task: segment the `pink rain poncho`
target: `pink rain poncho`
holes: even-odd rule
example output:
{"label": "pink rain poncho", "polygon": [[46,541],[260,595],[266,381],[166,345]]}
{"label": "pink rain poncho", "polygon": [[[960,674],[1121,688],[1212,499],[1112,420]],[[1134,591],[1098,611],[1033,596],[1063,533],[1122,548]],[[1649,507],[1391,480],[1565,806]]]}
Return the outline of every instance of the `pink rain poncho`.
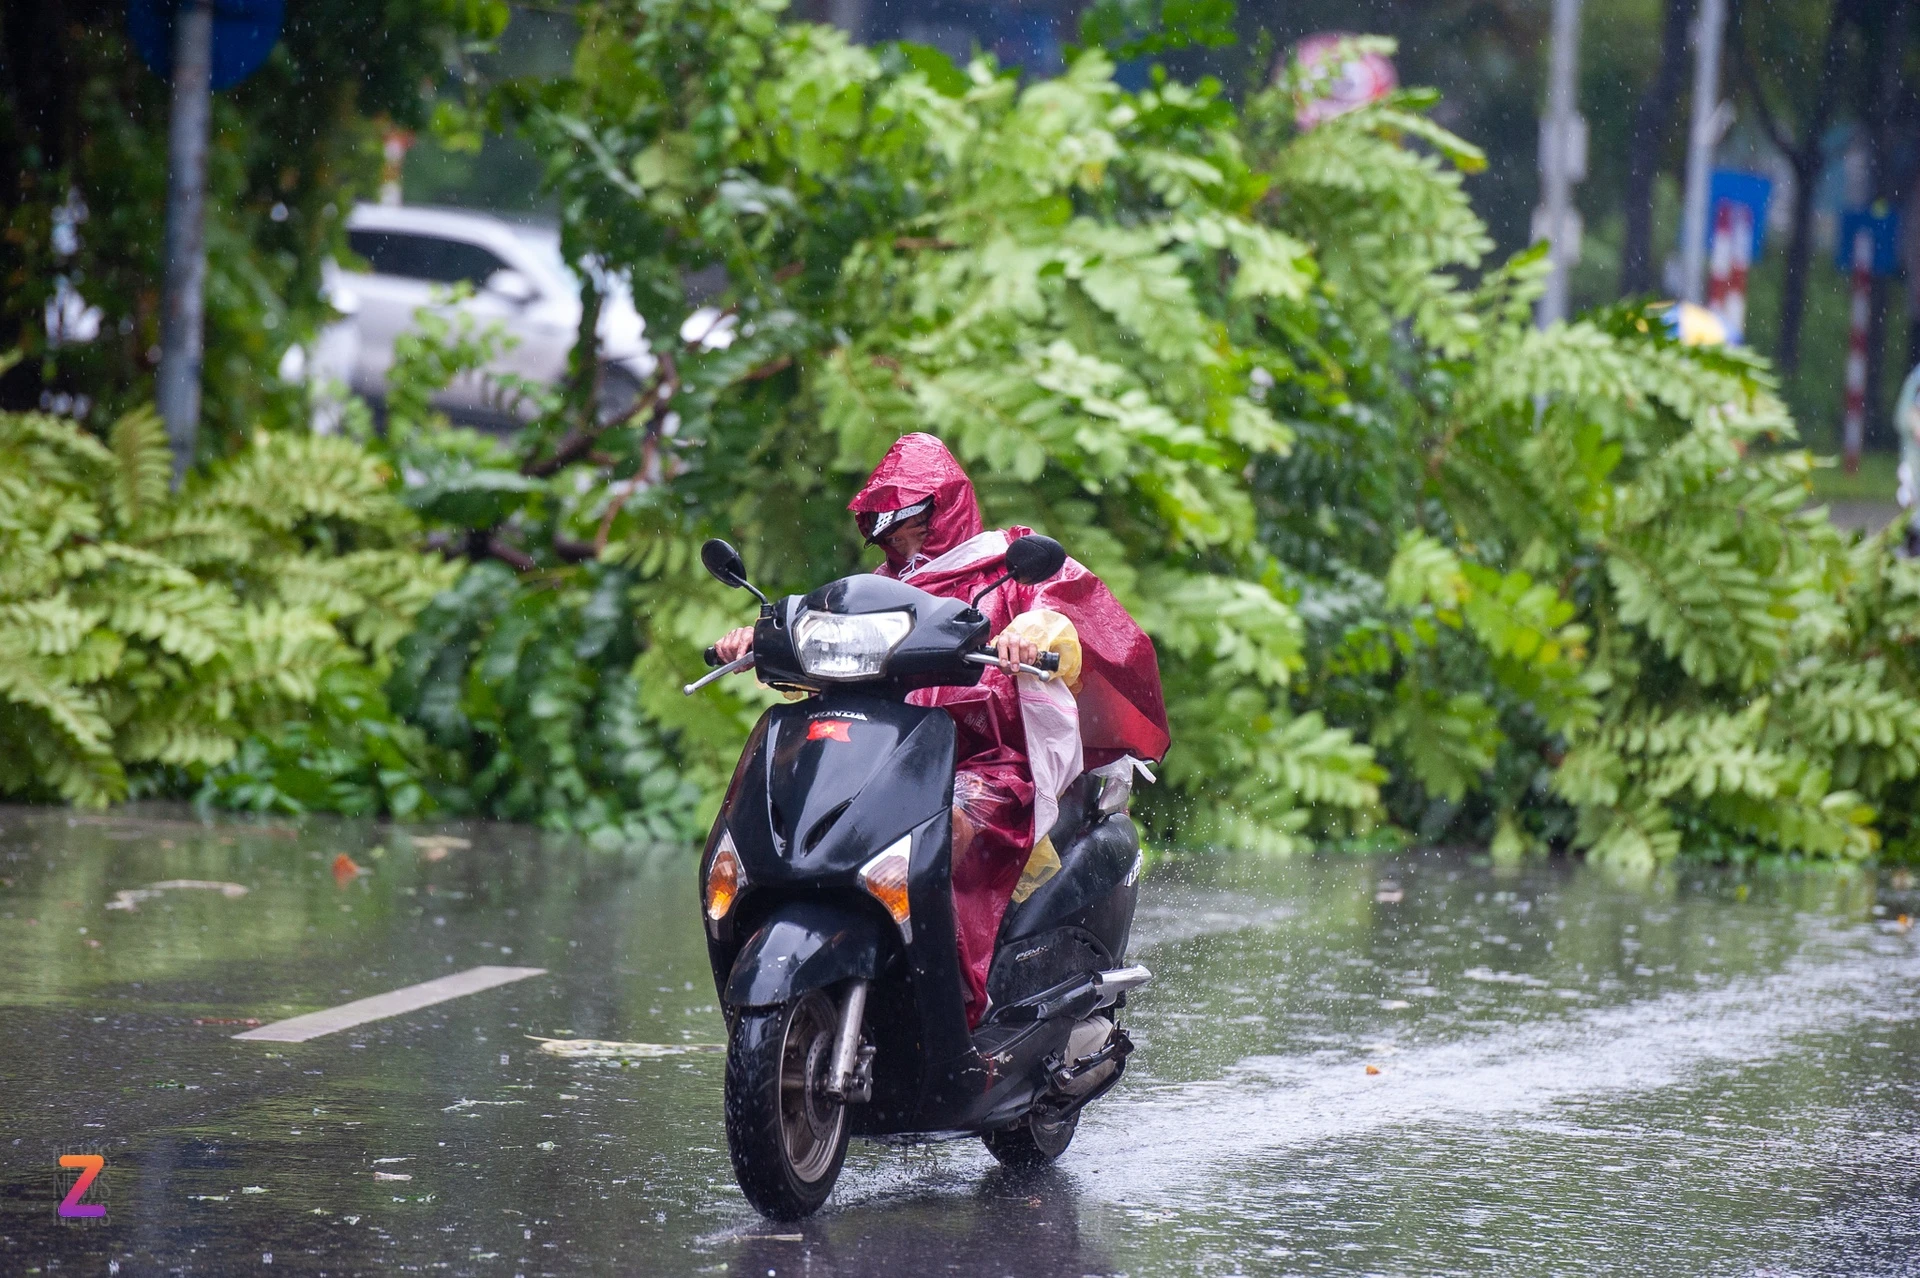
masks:
{"label": "pink rain poncho", "polygon": [[[976,686],[927,688],[908,695],[913,703],[946,708],[958,733],[955,802],[976,830],[970,849],[951,869],[959,947],[970,1024],[977,1023],[986,1006],[985,984],[998,927],[1032,847],[1053,825],[1061,792],[1084,770],[1129,755],[1155,762],[1164,755],[1169,739],[1153,644],[1095,575],[1070,557],[1059,575],[1034,587],[1007,582],[979,602],[996,636],[1022,615],[1044,610],[1064,615],[1076,631],[1082,659],[1077,697],[1059,679],[1049,683],[988,669]],[[944,444],[932,435],[916,433],[900,437],[848,507],[856,513],[892,511],[933,497],[926,542],[909,563],[891,552],[878,572],[943,597],[968,599],[1003,573],[1009,541],[1032,531],[1023,527],[985,532],[972,482]]]}

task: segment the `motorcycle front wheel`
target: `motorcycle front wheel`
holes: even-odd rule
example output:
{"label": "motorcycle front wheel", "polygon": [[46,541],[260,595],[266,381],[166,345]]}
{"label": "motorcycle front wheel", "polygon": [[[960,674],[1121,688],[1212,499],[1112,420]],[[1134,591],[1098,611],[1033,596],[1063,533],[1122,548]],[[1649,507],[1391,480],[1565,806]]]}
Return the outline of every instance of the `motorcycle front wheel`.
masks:
{"label": "motorcycle front wheel", "polygon": [[776,1008],[744,1010],[738,1015],[730,1039],[725,1081],[725,1114],[729,1149],[738,1182],[749,1203],[766,1217],[792,1221],[813,1213],[824,1203],[838,1177],[849,1139],[845,1105],[826,1096],[838,1019],[833,1001],[817,989]]}

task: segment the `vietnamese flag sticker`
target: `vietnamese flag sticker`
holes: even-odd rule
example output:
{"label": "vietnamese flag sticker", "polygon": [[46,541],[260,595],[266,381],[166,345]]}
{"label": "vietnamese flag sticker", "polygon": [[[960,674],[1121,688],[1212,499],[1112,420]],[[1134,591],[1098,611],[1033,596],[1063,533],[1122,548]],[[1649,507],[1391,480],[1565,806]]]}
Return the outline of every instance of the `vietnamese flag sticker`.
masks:
{"label": "vietnamese flag sticker", "polygon": [[850,744],[850,721],[835,719],[819,719],[809,722],[806,740],[811,741],[831,740]]}

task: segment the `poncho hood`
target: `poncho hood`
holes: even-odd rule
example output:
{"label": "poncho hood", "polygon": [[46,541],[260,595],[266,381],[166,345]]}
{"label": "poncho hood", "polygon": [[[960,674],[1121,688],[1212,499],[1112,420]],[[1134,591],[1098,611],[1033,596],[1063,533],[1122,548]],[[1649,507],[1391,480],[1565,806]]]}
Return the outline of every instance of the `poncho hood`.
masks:
{"label": "poncho hood", "polygon": [[[926,433],[910,433],[898,439],[847,508],[854,513],[894,511],[931,497],[935,500],[921,554],[932,560],[983,532],[983,522],[972,481],[943,442]],[[898,572],[905,561],[888,549],[888,565]]]}

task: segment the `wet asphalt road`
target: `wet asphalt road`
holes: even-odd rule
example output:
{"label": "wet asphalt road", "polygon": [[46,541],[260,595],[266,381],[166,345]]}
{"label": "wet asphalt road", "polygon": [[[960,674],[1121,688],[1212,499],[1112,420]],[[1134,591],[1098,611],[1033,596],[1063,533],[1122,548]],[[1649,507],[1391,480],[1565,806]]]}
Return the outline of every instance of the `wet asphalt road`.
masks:
{"label": "wet asphalt road", "polygon": [[[1920,956],[1903,917],[1920,909],[1904,878],[1814,871],[1735,878],[1689,872],[1641,885],[1559,863],[1507,869],[1442,852],[1381,858],[1196,856],[1160,866],[1148,880],[1134,954],[1159,976],[1128,1014],[1140,1050],[1121,1088],[1095,1106],[1059,1167],[1034,1177],[1001,1173],[973,1141],[904,1151],[856,1144],[828,1210],[799,1227],[759,1221],[733,1189],[720,1120],[721,1034],[695,910],[691,852],[607,855],[515,828],[203,824],[184,810],[147,808],[101,816],[0,808],[0,1273],[983,1275],[1378,1273],[1862,1274],[1920,1272]],[[249,1020],[273,1021],[485,964],[546,967],[540,976],[304,1043],[234,1042]],[[104,1221],[61,1222],[61,1154],[101,1154]],[[644,1041],[662,1054],[625,1060],[566,1060],[541,1050],[538,1037]],[[369,872],[334,874],[341,852]]]}

